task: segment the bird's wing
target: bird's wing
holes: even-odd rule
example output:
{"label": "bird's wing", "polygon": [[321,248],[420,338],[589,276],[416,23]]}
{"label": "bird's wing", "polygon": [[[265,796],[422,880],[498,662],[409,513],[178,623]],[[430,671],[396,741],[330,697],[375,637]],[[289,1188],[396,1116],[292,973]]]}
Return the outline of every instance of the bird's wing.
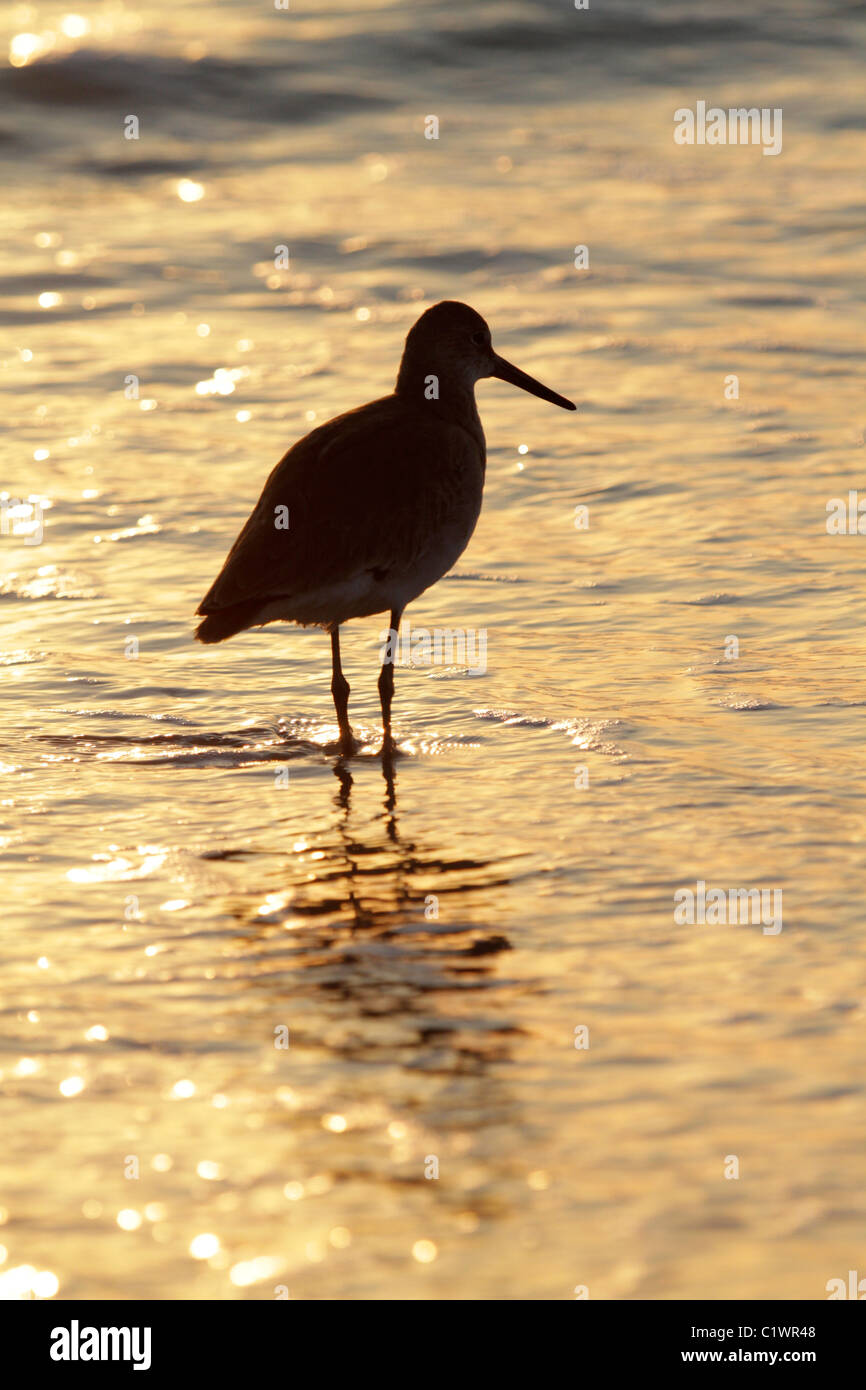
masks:
{"label": "bird's wing", "polygon": [[[392,395],[352,411],[315,430],[294,445],[273,470],[254,509],[235,542],[220,573],[197,611],[205,615],[247,600],[289,597],[366,571],[386,573],[413,564],[433,541],[437,527],[456,501],[442,474],[460,476],[468,462],[473,441],[461,430],[436,419],[410,418]],[[288,508],[288,529],[277,526],[278,508]]]}

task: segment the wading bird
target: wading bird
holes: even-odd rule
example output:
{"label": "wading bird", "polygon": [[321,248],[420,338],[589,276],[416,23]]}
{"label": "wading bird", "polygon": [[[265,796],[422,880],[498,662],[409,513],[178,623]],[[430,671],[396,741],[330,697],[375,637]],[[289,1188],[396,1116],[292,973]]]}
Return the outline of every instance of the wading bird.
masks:
{"label": "wading bird", "polygon": [[[204,643],[218,643],[246,629],[281,620],[322,627],[331,635],[333,694],[344,755],[355,749],[348,714],[349,687],[340,664],[339,628],[343,622],[387,611],[395,635],[405,606],[449,571],[468,544],[480,512],[485,471],[485,441],[473,392],[477,380],[494,376],[570,411],[576,406],[495,354],[485,319],[466,304],[445,300],[424,312],[407,335],[394,393],[332,419],[294,444],[275,467],[215,581],[196,611],[203,617],[195,636]],[[384,661],[378,681],[383,721],[383,752],[392,753],[391,710],[394,684],[393,661]]]}

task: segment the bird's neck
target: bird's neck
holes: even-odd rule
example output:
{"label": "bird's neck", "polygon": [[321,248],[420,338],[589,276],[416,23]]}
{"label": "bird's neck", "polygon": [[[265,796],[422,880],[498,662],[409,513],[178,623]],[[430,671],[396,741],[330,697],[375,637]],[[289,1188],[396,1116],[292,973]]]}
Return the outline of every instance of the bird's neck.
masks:
{"label": "bird's neck", "polygon": [[439,418],[460,425],[483,438],[474,392],[474,382],[449,374],[438,374],[427,364],[420,366],[404,359],[401,364],[395,388],[396,398],[416,411],[425,410]]}

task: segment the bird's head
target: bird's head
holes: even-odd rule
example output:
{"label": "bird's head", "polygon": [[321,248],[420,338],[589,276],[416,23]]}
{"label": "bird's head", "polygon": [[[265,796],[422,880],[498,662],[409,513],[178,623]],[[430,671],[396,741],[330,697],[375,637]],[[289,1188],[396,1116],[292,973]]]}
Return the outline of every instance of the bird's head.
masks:
{"label": "bird's head", "polygon": [[494,351],[489,327],[484,319],[468,305],[455,301],[442,301],[424,312],[407,335],[397,386],[399,392],[433,376],[447,388],[447,382],[456,381],[463,387],[472,390],[479,379],[497,377],[567,410],[576,410],[575,405],[505,360]]}

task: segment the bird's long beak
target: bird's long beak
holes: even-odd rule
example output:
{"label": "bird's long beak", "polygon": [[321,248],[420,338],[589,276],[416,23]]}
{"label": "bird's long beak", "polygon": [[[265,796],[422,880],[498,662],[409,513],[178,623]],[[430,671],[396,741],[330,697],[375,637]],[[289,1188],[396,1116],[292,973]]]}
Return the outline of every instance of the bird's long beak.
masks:
{"label": "bird's long beak", "polygon": [[516,386],[540,398],[567,410],[574,410],[578,409],[572,402],[551,390],[498,355],[494,355],[494,366],[491,375]]}

